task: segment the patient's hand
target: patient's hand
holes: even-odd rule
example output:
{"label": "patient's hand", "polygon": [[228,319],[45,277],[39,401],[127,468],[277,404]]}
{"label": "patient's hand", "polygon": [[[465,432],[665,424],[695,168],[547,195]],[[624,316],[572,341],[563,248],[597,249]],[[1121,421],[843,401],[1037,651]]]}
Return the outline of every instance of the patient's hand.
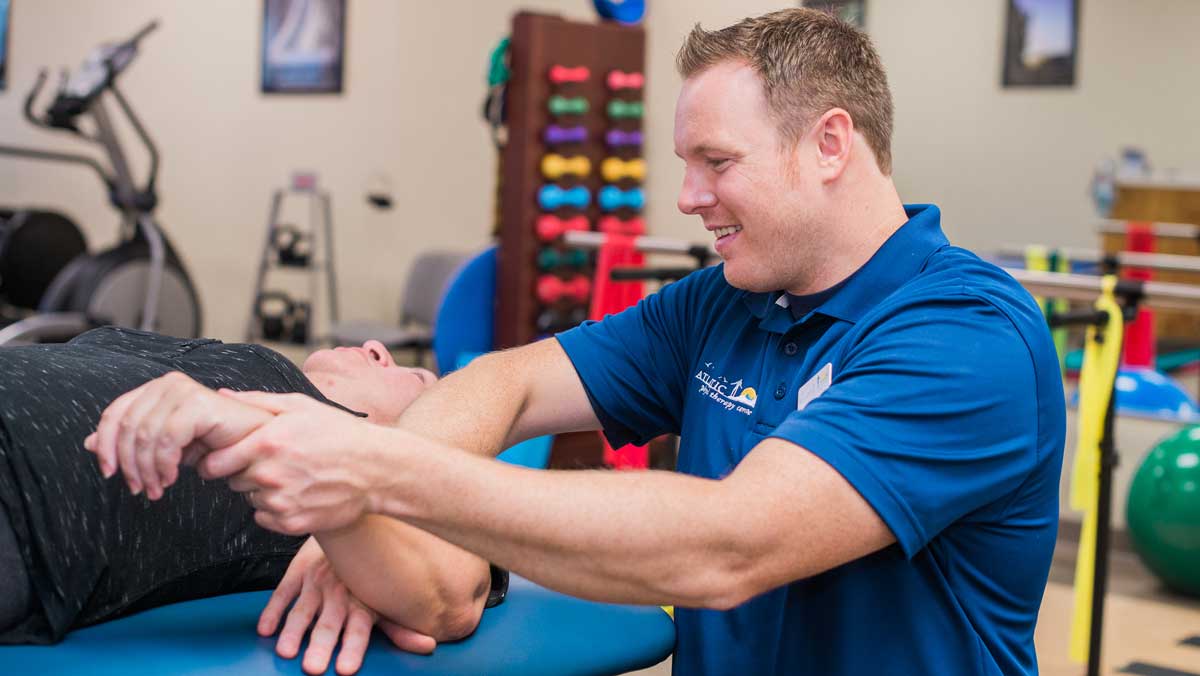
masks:
{"label": "patient's hand", "polygon": [[193,464],[210,450],[231,446],[274,417],[270,413],[219,394],[179,372],[172,372],[130,391],[113,401],[103,413],[96,431],[83,440],[85,448],[96,455],[102,472],[107,478],[121,470],[131,491],[136,494],[144,489],[149,499],[158,499],[177,478],[180,463]]}
{"label": "patient's hand", "polygon": [[382,619],[378,614],[358,601],[338,579],[316,540],[310,537],[298,552],[261,614],[256,631],[264,637],[274,634],[288,605],[295,599],[276,644],[276,654],[288,659],[296,657],[306,631],[312,627],[302,665],[305,672],[311,674],[324,673],[341,634],[341,647],[336,664],[337,674],[354,674],[361,666],[373,625],[378,625],[397,647],[405,651],[423,654],[431,653],[437,644],[434,639]]}

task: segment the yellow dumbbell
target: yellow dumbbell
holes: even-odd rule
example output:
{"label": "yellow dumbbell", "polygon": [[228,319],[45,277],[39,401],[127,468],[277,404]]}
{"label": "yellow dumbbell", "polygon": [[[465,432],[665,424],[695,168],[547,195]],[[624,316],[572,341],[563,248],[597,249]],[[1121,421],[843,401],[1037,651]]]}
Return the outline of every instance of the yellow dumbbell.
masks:
{"label": "yellow dumbbell", "polygon": [[544,156],[541,163],[541,170],[544,176],[551,180],[555,180],[567,174],[583,177],[589,174],[591,169],[590,160],[585,156],[575,156],[566,158],[555,153],[551,153]]}
{"label": "yellow dumbbell", "polygon": [[628,178],[638,181],[644,180],[646,171],[645,161],[640,158],[625,161],[615,157],[608,157],[601,163],[601,174],[605,181],[614,183],[623,178]]}

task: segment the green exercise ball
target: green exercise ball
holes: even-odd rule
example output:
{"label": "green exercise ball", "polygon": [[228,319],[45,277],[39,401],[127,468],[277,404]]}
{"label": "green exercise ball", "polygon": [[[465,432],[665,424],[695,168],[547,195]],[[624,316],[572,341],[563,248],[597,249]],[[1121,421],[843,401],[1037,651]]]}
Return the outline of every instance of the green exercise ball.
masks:
{"label": "green exercise ball", "polygon": [[1191,595],[1200,596],[1200,425],[1187,427],[1156,445],[1149,453],[1133,478],[1127,506],[1127,525],[1134,547],[1145,564],[1169,587]]}

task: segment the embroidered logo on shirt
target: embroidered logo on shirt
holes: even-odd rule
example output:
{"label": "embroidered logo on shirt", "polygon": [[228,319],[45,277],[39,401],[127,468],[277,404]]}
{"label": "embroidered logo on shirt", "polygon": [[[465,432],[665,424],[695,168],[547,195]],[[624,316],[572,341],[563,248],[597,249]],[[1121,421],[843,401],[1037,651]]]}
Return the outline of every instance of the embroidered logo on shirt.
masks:
{"label": "embroidered logo on shirt", "polygon": [[713,363],[707,362],[704,369],[698,371],[694,377],[701,383],[698,393],[711,399],[719,404],[727,411],[735,411],[744,415],[750,415],[756,403],[757,395],[755,388],[745,386],[742,378],[730,383],[724,376],[714,375],[706,369],[712,369]]}

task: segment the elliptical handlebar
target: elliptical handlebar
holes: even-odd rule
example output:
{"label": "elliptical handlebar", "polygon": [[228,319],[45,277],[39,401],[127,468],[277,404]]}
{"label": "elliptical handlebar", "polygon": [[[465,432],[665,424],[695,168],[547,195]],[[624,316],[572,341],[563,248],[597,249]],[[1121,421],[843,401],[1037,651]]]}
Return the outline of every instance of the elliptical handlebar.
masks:
{"label": "elliptical handlebar", "polygon": [[24,115],[27,120],[35,126],[44,128],[48,126],[34,114],[33,109],[34,104],[47,78],[47,70],[42,68],[39,72],[34,84],[26,98],[24,104]]}
{"label": "elliptical handlebar", "polygon": [[[86,155],[54,151],[48,151],[0,145],[0,154],[5,154],[32,159],[69,162],[86,166],[95,171],[102,181],[110,191],[115,189],[113,180],[102,166],[94,159]],[[45,129],[52,129],[51,125],[40,119],[33,113],[33,107],[40,92],[47,78],[47,71],[43,68],[39,73],[34,85],[25,100],[24,107],[24,116],[34,126]],[[75,133],[80,134],[76,128]]]}
{"label": "elliptical handlebar", "polygon": [[[136,55],[140,41],[159,27],[159,21],[152,20],[123,42],[98,47],[92,50],[78,69],[69,75],[64,72],[64,80],[54,98],[40,116],[34,110],[47,80],[47,71],[42,69],[25,99],[23,113],[29,123],[39,129],[65,131],[102,146],[113,168],[107,169],[94,159],[82,154],[0,145],[0,153],[26,158],[68,162],[85,165],[96,171],[108,189],[110,200],[120,208],[148,212],[156,206],[156,180],[160,157],[154,142],[127,100],[116,87],[115,80],[130,64]],[[111,92],[149,153],[150,164],[144,188],[138,189],[129,173],[124,155],[99,98],[107,90]],[[77,123],[79,116],[92,113],[97,125],[95,136],[85,133]]]}
{"label": "elliptical handlebar", "polygon": [[91,51],[77,71],[71,76],[59,95],[59,99],[66,98],[79,99],[83,107],[113,84],[117,76],[125,70],[137,54],[139,42],[158,27],[158,20],[153,20],[127,40],[114,44],[104,44]]}

